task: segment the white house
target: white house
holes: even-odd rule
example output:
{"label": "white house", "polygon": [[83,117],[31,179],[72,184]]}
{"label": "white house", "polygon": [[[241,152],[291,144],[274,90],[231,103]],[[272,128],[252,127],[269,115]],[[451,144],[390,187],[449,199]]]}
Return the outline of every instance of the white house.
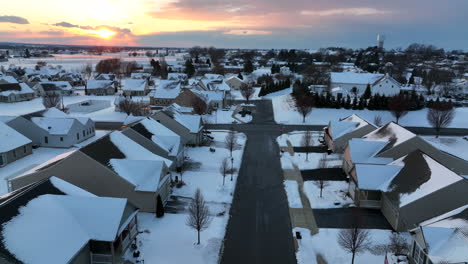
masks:
{"label": "white house", "polygon": [[387,96],[391,96],[399,94],[400,92],[401,85],[394,79],[391,76],[383,74],[366,73],[344,72],[331,72],[331,87],[334,88],[339,87],[342,89],[347,90],[349,94],[360,96],[363,95],[368,85],[372,86],[371,87],[371,91],[372,95],[378,94]]}

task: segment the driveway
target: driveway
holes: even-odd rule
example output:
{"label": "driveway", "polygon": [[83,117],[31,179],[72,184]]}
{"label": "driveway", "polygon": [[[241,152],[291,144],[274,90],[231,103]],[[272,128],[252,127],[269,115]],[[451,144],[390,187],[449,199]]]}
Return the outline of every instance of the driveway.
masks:
{"label": "driveway", "polygon": [[293,147],[295,153],[296,152],[304,153],[308,151],[310,153],[326,153],[327,151],[327,147],[323,146],[312,146],[310,147]]}
{"label": "driveway", "polygon": [[346,175],[343,170],[342,168],[324,168],[326,169],[322,169],[302,170],[301,173],[302,177],[304,181],[314,181],[322,179],[322,180],[331,181],[346,181],[347,179]]}
{"label": "driveway", "polygon": [[354,223],[357,223],[359,228],[372,229],[392,229],[390,225],[386,219],[382,214],[380,210],[376,209],[354,208],[338,208],[334,209],[315,209],[313,210],[316,221],[319,228],[350,228],[354,227]]}
{"label": "driveway", "polygon": [[245,124],[235,129],[247,134],[247,140],[231,209],[224,242],[221,259],[221,264],[246,264],[253,263],[258,264],[262,263],[269,264],[296,264],[294,246],[287,198],[283,186],[283,179],[279,156],[279,148],[276,142],[276,137],[280,135],[279,130],[251,129],[257,125],[270,124],[274,125],[271,102],[267,101],[257,101],[257,110],[252,123],[253,127],[244,130]]}

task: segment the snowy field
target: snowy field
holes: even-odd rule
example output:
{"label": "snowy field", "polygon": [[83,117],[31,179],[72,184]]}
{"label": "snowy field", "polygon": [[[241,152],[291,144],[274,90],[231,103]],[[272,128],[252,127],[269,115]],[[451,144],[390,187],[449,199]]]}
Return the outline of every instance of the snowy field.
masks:
{"label": "snowy field", "polygon": [[[239,90],[232,90],[231,92],[231,96],[232,94],[234,100],[245,100],[245,98],[244,98]],[[254,93],[250,99],[251,100],[261,100],[262,98],[258,96],[259,93],[261,88],[257,87],[254,87]]]}
{"label": "snowy field", "polygon": [[320,189],[317,185],[318,181],[305,181],[303,189],[305,194],[310,202],[312,208],[316,209],[331,208],[339,208],[348,206],[353,205],[353,200],[348,196],[346,194],[348,190],[348,183],[344,181],[324,181],[324,186],[322,192],[322,197],[320,197]]}
{"label": "snowy field", "polygon": [[57,156],[67,152],[72,151],[89,144],[106,135],[110,131],[99,130],[95,130],[96,135],[76,145],[76,147],[66,149],[62,148],[47,148],[41,147],[32,150],[32,154],[20,159],[15,161],[0,169],[0,196],[8,192],[7,187],[7,183],[6,179],[17,175],[25,172],[30,169],[39,165]]}
{"label": "snowy field", "polygon": [[436,138],[433,136],[423,136],[421,137],[430,143],[437,148],[443,151],[459,157],[463,159],[468,161],[468,139],[461,137],[453,137],[443,136]]}
{"label": "snowy field", "polygon": [[[308,159],[306,153],[300,153],[296,152],[292,157],[288,152],[284,152],[281,157],[281,163],[283,169],[293,169],[295,164],[300,170],[304,170],[315,169],[319,168],[319,162],[324,153],[308,153]],[[327,168],[333,168],[340,167],[342,163],[342,158],[340,154],[334,154],[326,155],[327,163]]]}
{"label": "snowy field", "polygon": [[[295,236],[295,232],[301,232],[302,238],[298,243],[299,245],[299,250],[295,253],[299,264],[320,264],[317,260],[317,256],[321,256],[326,262],[331,264],[340,263],[351,263],[352,255],[343,250],[339,245],[337,239],[339,233],[341,229],[320,229],[318,234],[312,236],[308,229],[300,228],[294,228],[293,233]],[[368,251],[359,254],[355,256],[355,264],[365,264],[384,263],[385,253],[382,253],[375,255]],[[388,243],[391,231],[387,230],[369,230],[370,234],[370,239],[373,246],[384,244]],[[390,264],[396,263],[395,259],[392,257],[388,259]],[[400,264],[405,264],[404,262],[400,262]]]}
{"label": "snowy field", "polygon": [[[395,120],[389,111],[382,111],[335,109],[314,108],[311,113],[306,119],[306,124],[321,125],[327,125],[329,121],[337,121],[354,113],[371,122],[373,122],[375,115],[381,115],[383,124]],[[295,109],[292,97],[289,94],[271,97],[273,105],[275,120],[277,123],[290,124],[303,124],[302,117]],[[412,111],[402,118],[400,120],[399,124],[405,126],[431,127],[426,118],[427,113],[427,109],[424,109],[416,111]],[[454,128],[468,128],[468,108],[456,108],[454,121],[448,126]]]}
{"label": "snowy field", "polygon": [[[227,174],[223,187],[223,178],[219,168],[221,161],[226,157],[230,157],[229,150],[225,148],[223,141],[228,131],[212,131],[211,136],[215,137],[212,145],[217,151],[213,153],[209,152],[209,147],[201,147],[187,148],[185,155],[189,157],[194,167],[183,173],[182,178],[186,184],[180,188],[173,188],[173,195],[188,197],[193,197],[196,189],[200,188],[209,207],[212,218],[208,228],[201,233],[201,244],[197,246],[197,232],[186,225],[187,213],[171,214],[167,213],[161,218],[156,218],[154,214],[142,213],[138,214],[139,228],[142,232],[137,238],[142,259],[147,263],[181,263],[204,264],[214,264],[218,263],[219,252],[223,241],[229,216],[229,210],[237,178],[237,173],[233,173],[233,181],[230,180],[231,175]],[[239,169],[241,162],[246,139],[245,135],[238,133],[238,145],[233,153],[234,161],[234,168]],[[128,260],[133,258],[127,255]],[[229,159],[229,168],[231,163]]]}
{"label": "snowy field", "polygon": [[[288,146],[287,141],[289,140],[293,148],[294,147],[301,147],[302,145],[302,140],[305,133],[305,131],[294,131],[287,133],[283,134],[277,138],[277,142],[280,147],[284,147]],[[323,134],[324,133],[316,131],[311,131],[312,133],[312,146],[319,146],[322,144],[318,141],[322,138]]]}

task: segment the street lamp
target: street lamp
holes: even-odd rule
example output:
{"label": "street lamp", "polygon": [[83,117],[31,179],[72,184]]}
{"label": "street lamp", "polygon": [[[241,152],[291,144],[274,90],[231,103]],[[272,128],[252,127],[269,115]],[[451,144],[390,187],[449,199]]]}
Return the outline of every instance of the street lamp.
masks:
{"label": "street lamp", "polygon": [[233,163],[234,159],[235,158],[231,157],[231,179],[229,180],[233,181]]}

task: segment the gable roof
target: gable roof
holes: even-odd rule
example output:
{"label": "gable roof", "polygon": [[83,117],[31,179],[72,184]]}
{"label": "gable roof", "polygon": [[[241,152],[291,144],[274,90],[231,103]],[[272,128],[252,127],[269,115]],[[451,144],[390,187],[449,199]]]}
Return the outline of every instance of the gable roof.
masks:
{"label": "gable roof", "polygon": [[346,134],[363,127],[367,125],[373,125],[363,119],[357,115],[353,114],[339,121],[330,121],[329,126],[331,129],[331,134],[334,139],[336,139]]}
{"label": "gable roof", "polygon": [[161,111],[183,126],[187,128],[191,133],[197,133],[200,131],[201,127],[201,116],[197,115],[182,114],[181,110],[181,106],[178,106],[180,105],[174,103],[167,107],[166,107],[162,110]]}
{"label": "gable roof", "polygon": [[146,89],[146,85],[147,81],[143,79],[126,79],[124,82],[123,90],[132,91],[143,91]]}
{"label": "gable roof", "polygon": [[401,170],[403,166],[388,165],[362,164],[356,164],[356,173],[358,184],[359,189],[364,190],[368,190],[383,191],[387,190],[390,182]]}
{"label": "gable roof", "polygon": [[448,263],[461,263],[468,260],[468,205],[466,205],[442,215],[421,223],[420,228],[427,246],[427,252],[431,259],[435,263],[445,261]]}
{"label": "gable roof", "polygon": [[387,192],[389,198],[397,205],[402,207],[433,193],[450,185],[464,180],[464,178],[439,163],[426,154],[418,150],[390,163],[389,165],[403,166],[398,174],[394,177],[389,185]]}
{"label": "gable roof", "polygon": [[110,88],[114,88],[113,85],[114,82],[110,80],[88,80],[87,83],[87,89],[101,89]]}
{"label": "gable roof", "polygon": [[25,145],[32,143],[32,141],[28,138],[23,135],[4,123],[0,121],[0,153],[7,152]]}
{"label": "gable roof", "polygon": [[34,91],[25,83],[9,83],[5,84],[0,84],[0,95],[4,96],[8,96],[11,94],[21,94],[34,93]]}
{"label": "gable roof", "polygon": [[140,191],[155,192],[158,188],[160,184],[161,175],[163,171],[164,165],[164,161],[135,160],[127,159],[111,159],[109,163],[117,174],[123,178],[134,186],[136,191]]}
{"label": "gable roof", "polygon": [[69,82],[65,81],[52,81],[50,82],[41,82],[39,83],[42,87],[44,91],[49,91],[66,90],[71,90],[73,89]]}
{"label": "gable roof", "polygon": [[381,151],[387,144],[387,142],[377,141],[371,141],[360,138],[354,138],[348,141],[348,145],[352,162],[355,164],[361,163],[368,164],[388,164],[394,160],[391,158],[376,157],[375,155]]}
{"label": "gable roof", "polygon": [[366,73],[344,72],[331,72],[331,82],[334,83],[341,83],[350,84],[363,85],[372,84],[380,79],[385,75],[383,74]]}
{"label": "gable roof", "polygon": [[381,153],[385,151],[409,140],[417,136],[408,130],[393,122],[390,122],[385,125],[369,133],[361,138],[365,139],[369,141],[374,141],[387,142],[388,144],[379,152]]}
{"label": "gable roof", "polygon": [[145,118],[140,122],[132,126],[132,129],[148,139],[151,140],[160,147],[169,153],[169,155],[176,156],[178,153],[180,146],[180,136],[178,135],[155,120],[151,118]]}

